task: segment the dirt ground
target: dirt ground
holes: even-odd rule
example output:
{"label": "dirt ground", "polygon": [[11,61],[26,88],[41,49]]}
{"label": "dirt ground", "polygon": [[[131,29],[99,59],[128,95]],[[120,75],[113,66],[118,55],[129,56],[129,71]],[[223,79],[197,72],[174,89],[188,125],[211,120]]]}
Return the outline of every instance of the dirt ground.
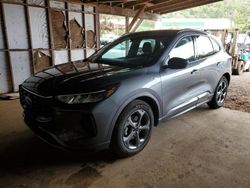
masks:
{"label": "dirt ground", "polygon": [[250,114],[250,72],[246,72],[239,76],[233,75],[231,81],[229,89],[227,98],[225,102],[225,107],[228,108],[245,112],[249,112]]}
{"label": "dirt ground", "polygon": [[233,187],[250,188],[250,117],[249,113],[241,112],[223,108],[216,110],[211,110],[205,105],[193,111],[161,124],[153,130],[153,134],[149,143],[143,151],[137,155],[126,159],[117,159],[107,151],[89,154],[76,154],[63,152],[56,149],[52,148],[40,140],[27,128],[23,122],[21,114],[21,108],[17,100],[12,101],[0,101],[0,188],[83,188],[90,187],[113,188],[168,187],[179,188],[183,187],[188,188],[199,187],[228,188]]}

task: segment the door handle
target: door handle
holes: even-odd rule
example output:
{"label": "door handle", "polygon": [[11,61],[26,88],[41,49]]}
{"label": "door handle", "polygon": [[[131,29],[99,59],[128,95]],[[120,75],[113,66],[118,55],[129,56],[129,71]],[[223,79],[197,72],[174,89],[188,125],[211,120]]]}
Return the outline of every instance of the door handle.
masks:
{"label": "door handle", "polygon": [[193,69],[191,72],[191,74],[193,74],[197,72],[198,70],[197,69]]}

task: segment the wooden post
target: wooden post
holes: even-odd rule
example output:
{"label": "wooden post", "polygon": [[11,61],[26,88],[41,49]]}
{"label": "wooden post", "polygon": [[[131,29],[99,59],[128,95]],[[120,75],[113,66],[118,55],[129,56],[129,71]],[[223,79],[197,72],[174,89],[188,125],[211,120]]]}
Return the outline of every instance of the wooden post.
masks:
{"label": "wooden post", "polygon": [[139,27],[143,21],[143,19],[139,19],[136,24],[132,29],[131,32],[135,32]]}
{"label": "wooden post", "polygon": [[53,29],[52,24],[51,13],[50,2],[51,1],[47,0],[46,0],[45,4],[46,2],[45,6],[49,7],[48,8],[46,12],[47,16],[48,30],[49,36],[48,34],[49,38],[49,47],[51,50],[52,64],[54,67],[55,63],[54,47]]}
{"label": "wooden post", "polygon": [[[68,11],[65,11],[66,17],[66,24],[68,29],[67,33],[68,31],[67,36],[67,41],[68,55],[68,60],[71,64],[71,35],[70,26],[69,19],[69,15]],[[65,2],[65,8],[68,9],[68,4],[69,3]]]}
{"label": "wooden post", "polygon": [[[87,33],[85,21],[85,13],[82,13],[82,17],[84,32],[84,45],[83,43],[84,47],[83,49],[84,51],[84,57],[86,60],[87,56]],[[85,8],[84,10],[85,6],[83,4],[82,7],[82,11],[85,11]],[[89,64],[89,62],[87,64],[90,71],[91,69],[91,68]]]}
{"label": "wooden post", "polygon": [[95,19],[94,18],[95,26],[96,40],[96,47],[98,51],[100,48],[100,25],[99,12],[97,7],[94,7],[95,13],[94,15]]}
{"label": "wooden post", "polygon": [[[28,6],[24,6],[25,10],[25,18],[27,30],[28,38],[28,45],[30,49],[33,49],[32,38],[32,34],[30,24],[30,19],[29,8]],[[33,51],[31,51],[33,50],[29,51],[30,57],[30,59],[31,71],[33,75],[35,72],[34,59],[33,55]],[[23,1],[26,3],[27,3],[27,0]]]}
{"label": "wooden post", "polygon": [[[9,49],[9,44],[7,30],[6,25],[6,21],[3,3],[1,1],[0,3],[0,11],[2,19],[3,36],[5,40],[4,41],[5,48]],[[9,73],[11,77],[10,76],[11,86],[11,90],[13,93],[14,89],[14,78],[13,69],[11,61],[10,51],[8,51],[6,52],[7,56],[7,66]]]}
{"label": "wooden post", "polygon": [[137,21],[138,18],[143,14],[144,14],[145,6],[145,5],[140,8],[131,22],[128,27],[128,31],[130,32],[134,25]]}
{"label": "wooden post", "polygon": [[125,32],[128,33],[129,33],[129,29],[128,31],[129,25],[129,17],[127,15],[125,18]]}
{"label": "wooden post", "polygon": [[[94,17],[94,26],[95,40],[96,38],[95,42],[95,46],[94,44],[95,49],[95,53],[100,47],[100,42],[99,44],[100,39],[99,30],[99,25],[98,27],[99,23],[99,16],[97,12],[99,10],[95,7],[93,7],[93,12],[95,13],[93,17]],[[102,65],[100,64],[98,64],[98,68],[102,68]]]}
{"label": "wooden post", "polygon": [[67,34],[68,43],[67,41],[68,46],[67,44],[68,52],[68,57],[69,63],[71,63],[75,70],[76,71],[78,72],[78,70],[74,63],[73,61],[72,63],[72,58],[71,49],[72,51],[71,37],[70,22],[69,17],[68,4],[69,3],[65,2],[65,7],[67,10],[66,12],[65,10],[66,18],[66,24],[68,28],[68,36]]}

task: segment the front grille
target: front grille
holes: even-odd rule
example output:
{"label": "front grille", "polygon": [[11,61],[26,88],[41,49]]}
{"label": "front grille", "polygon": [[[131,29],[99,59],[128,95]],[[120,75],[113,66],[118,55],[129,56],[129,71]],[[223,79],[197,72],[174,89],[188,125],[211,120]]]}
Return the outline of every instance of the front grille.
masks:
{"label": "front grille", "polygon": [[63,109],[59,109],[56,102],[52,98],[41,96],[28,90],[28,89],[21,87],[19,88],[20,96],[20,102],[24,109],[24,117],[25,121],[29,127],[41,137],[51,144],[56,145],[61,144],[61,145],[65,144],[71,147],[77,147],[81,148],[85,143],[85,139],[93,137],[97,135],[97,131],[95,121],[93,116],[89,113],[84,112],[76,110]]}
{"label": "front grille", "polygon": [[21,86],[20,86],[19,90],[20,96],[20,102],[24,109],[30,111],[31,111],[36,114],[43,115],[49,115],[51,112],[51,106],[50,108],[51,99],[48,97],[44,97],[34,93],[28,90]]}

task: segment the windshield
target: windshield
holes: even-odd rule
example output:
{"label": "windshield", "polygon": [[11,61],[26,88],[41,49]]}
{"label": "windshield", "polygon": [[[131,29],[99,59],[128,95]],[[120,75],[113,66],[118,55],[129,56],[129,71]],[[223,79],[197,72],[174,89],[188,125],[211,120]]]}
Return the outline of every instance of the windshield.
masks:
{"label": "windshield", "polygon": [[158,59],[162,54],[166,48],[169,40],[166,39],[166,37],[137,37],[135,38],[126,38],[121,41],[117,42],[114,42],[114,45],[111,44],[111,47],[110,47],[106,50],[100,54],[100,56],[96,59],[97,63],[112,65],[122,66],[127,67],[148,66],[156,62]]}

